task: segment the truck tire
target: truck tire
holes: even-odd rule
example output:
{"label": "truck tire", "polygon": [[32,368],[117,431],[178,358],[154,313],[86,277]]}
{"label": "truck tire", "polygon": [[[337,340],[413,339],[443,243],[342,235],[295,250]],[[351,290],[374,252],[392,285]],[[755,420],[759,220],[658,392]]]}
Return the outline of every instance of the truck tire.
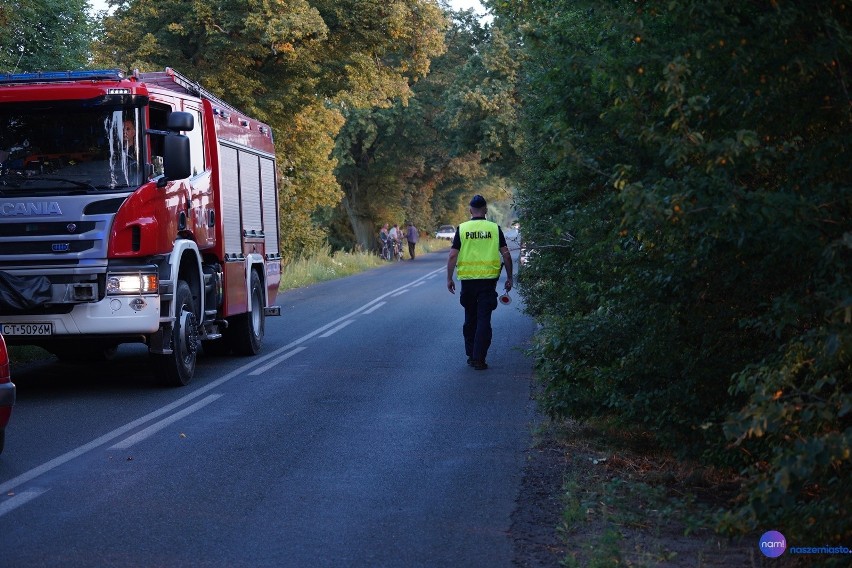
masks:
{"label": "truck tire", "polygon": [[150,354],[165,386],[184,386],[190,382],[195,370],[199,340],[198,335],[196,309],[195,302],[189,285],[184,280],[178,280],[174,298],[176,319],[172,327],[172,354]]}
{"label": "truck tire", "polygon": [[230,344],[236,354],[247,356],[255,355],[261,351],[265,329],[264,302],[263,290],[260,278],[256,271],[252,270],[250,278],[249,300],[250,304],[248,313],[238,315],[232,318],[227,330],[227,336]]}

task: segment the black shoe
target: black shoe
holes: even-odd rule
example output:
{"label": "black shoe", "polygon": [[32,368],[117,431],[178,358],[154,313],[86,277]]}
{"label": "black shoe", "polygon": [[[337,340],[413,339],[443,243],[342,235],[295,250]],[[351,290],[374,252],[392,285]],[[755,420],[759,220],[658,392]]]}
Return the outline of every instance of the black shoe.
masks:
{"label": "black shoe", "polygon": [[483,361],[474,361],[473,360],[472,365],[475,370],[484,370],[488,368],[487,364]]}
{"label": "black shoe", "polygon": [[467,365],[472,366],[473,366],[474,362],[472,358],[473,357],[468,357],[467,360]]}

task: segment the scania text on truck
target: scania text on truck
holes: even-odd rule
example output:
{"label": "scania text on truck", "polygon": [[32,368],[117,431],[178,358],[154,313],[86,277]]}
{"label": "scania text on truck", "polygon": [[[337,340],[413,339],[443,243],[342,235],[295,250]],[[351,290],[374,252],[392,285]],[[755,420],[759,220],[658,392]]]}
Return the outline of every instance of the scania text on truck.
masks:
{"label": "scania text on truck", "polygon": [[172,69],[161,72],[124,74],[110,70],[0,74],[0,329],[9,345],[36,344],[66,360],[108,358],[123,343],[145,343],[156,371],[170,385],[186,385],[193,376],[198,352],[254,355],[262,349],[266,315],[281,315],[275,303],[280,277],[277,175],[271,128],[235,109]]}

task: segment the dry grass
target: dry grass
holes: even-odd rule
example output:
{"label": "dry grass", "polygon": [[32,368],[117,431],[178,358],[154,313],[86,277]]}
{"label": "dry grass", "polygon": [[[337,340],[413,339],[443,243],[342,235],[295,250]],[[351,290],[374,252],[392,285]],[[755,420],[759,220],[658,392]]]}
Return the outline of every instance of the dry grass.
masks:
{"label": "dry grass", "polygon": [[[287,263],[282,269],[282,275],[279,290],[284,290],[304,287],[320,282],[341,278],[387,264],[371,251],[360,251],[348,252],[342,251],[332,252],[330,247],[326,246],[316,251],[313,251],[294,261]],[[417,254],[423,254],[449,248],[450,242],[428,238],[420,241],[417,246]],[[405,254],[407,258],[407,247],[404,247]]]}

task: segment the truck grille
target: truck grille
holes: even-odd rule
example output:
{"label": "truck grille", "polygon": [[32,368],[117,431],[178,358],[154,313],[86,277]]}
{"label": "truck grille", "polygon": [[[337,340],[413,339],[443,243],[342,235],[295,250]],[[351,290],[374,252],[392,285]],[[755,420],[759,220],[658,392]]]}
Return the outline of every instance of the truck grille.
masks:
{"label": "truck grille", "polygon": [[96,224],[92,221],[71,223],[66,222],[43,222],[21,223],[12,223],[0,224],[0,237],[16,237],[55,236],[60,238],[75,234],[82,234],[95,229]]}
{"label": "truck grille", "polygon": [[32,267],[44,267],[47,275],[53,273],[53,269],[71,268],[75,269],[94,266],[105,266],[108,231],[115,213],[127,196],[98,195],[58,195],[47,197],[51,206],[49,211],[39,199],[34,198],[32,211],[27,210],[28,218],[7,215],[0,218],[0,270],[30,271]]}
{"label": "truck grille", "polygon": [[76,253],[85,252],[95,247],[95,240],[86,240],[66,241],[56,240],[54,241],[36,241],[9,243],[0,243],[0,256],[19,255],[40,255]]}

